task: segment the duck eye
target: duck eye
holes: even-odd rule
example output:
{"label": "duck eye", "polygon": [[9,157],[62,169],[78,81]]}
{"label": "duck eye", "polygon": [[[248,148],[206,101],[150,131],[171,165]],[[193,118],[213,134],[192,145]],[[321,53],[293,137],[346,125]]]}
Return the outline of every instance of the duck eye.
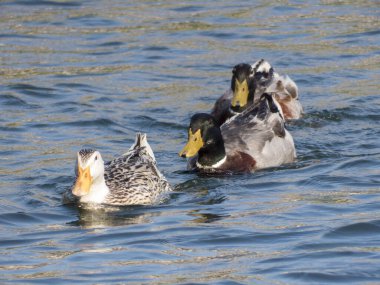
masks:
{"label": "duck eye", "polygon": [[98,158],[98,156],[95,156],[94,160],[96,161]]}

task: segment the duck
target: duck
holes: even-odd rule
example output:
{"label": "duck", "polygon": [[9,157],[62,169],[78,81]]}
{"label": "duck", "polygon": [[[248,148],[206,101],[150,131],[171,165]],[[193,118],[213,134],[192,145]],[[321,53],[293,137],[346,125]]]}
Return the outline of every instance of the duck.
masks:
{"label": "duck", "polygon": [[281,108],[276,100],[274,99],[272,94],[264,93],[257,102],[257,104],[251,105],[242,112],[229,119],[221,127],[212,115],[205,113],[199,113],[192,116],[188,130],[188,141],[184,148],[179,152],[179,156],[188,158],[188,169],[198,171],[202,173],[220,173],[224,174],[235,173],[250,173],[261,169],[280,166],[280,165],[293,162],[296,158],[296,151],[292,135],[289,132],[285,127],[285,122]]}
{"label": "duck", "polygon": [[281,75],[277,73],[268,61],[261,59],[253,64],[241,63],[234,66],[232,70],[231,87],[220,97],[216,101],[212,109],[211,114],[220,126],[227,120],[233,116],[243,111],[251,105],[256,103],[264,92],[275,94],[274,99],[277,100],[283,110],[284,118],[286,120],[298,119],[302,116],[303,110],[302,106],[299,100],[298,92],[298,88],[294,81],[287,75]]}
{"label": "duck", "polygon": [[168,182],[158,169],[153,151],[148,143],[146,134],[137,133],[135,141],[128,151],[122,155],[108,162],[104,162],[99,151],[92,149],[82,149],[77,154],[77,161],[75,169],[76,179],[71,189],[72,194],[82,203],[96,205],[103,204],[115,206],[136,205],[151,205],[160,202],[164,194],[172,190]]}

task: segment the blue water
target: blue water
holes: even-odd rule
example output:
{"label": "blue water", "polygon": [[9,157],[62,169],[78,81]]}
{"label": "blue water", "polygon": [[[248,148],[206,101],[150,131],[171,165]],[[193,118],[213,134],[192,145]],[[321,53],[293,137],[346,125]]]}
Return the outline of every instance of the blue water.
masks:
{"label": "blue water", "polygon": [[[146,1],[0,0],[0,283],[5,284],[278,284],[380,284],[380,129],[378,125],[380,101],[380,34],[378,1]],[[252,174],[227,177],[201,177],[185,171],[186,162],[176,155],[186,142],[189,117],[196,112],[209,112],[213,103],[229,86],[232,65],[242,62],[253,62],[261,58],[268,59],[279,73],[289,74],[298,84],[306,116],[288,125],[296,144],[299,159],[293,164]],[[73,181],[76,152],[83,147],[94,147],[108,160],[124,152],[132,144],[136,132],[146,132],[161,170],[175,188],[168,201],[162,205],[90,211],[62,203],[61,195]]]}

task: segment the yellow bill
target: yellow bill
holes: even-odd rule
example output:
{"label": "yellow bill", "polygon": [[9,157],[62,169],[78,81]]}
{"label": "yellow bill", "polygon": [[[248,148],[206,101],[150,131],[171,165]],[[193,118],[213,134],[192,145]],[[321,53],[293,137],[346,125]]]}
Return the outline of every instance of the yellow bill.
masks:
{"label": "yellow bill", "polygon": [[244,80],[241,84],[236,78],[235,84],[235,88],[232,101],[231,104],[234,107],[243,107],[247,104],[249,92],[247,80]]}
{"label": "yellow bill", "polygon": [[179,154],[179,156],[184,157],[191,157],[197,154],[199,150],[204,144],[203,140],[201,136],[201,130],[199,129],[194,133],[192,133],[191,128],[189,128],[189,132],[188,141],[184,148],[182,150]]}
{"label": "yellow bill", "polygon": [[84,169],[82,168],[78,165],[78,176],[75,184],[72,191],[73,194],[80,197],[85,195],[89,193],[92,182],[92,178],[90,174],[90,168],[89,166]]}

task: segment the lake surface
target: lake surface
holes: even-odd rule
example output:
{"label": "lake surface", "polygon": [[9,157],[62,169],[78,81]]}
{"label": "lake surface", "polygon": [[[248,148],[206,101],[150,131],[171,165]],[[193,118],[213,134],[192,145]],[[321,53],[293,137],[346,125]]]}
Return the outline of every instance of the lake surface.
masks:
{"label": "lake surface", "polygon": [[[138,1],[0,0],[0,284],[271,284],[379,284],[380,278],[380,27],[379,1]],[[251,62],[266,58],[279,73],[288,74],[297,82],[306,115],[302,119],[287,124],[296,144],[299,159],[293,164],[252,174],[227,177],[201,177],[185,171],[186,163],[177,154],[186,142],[189,119],[195,112],[209,112],[214,102],[229,86],[232,66],[241,62]],[[163,205],[90,211],[62,203],[62,194],[73,182],[76,152],[85,147],[97,148],[107,161],[124,152],[132,144],[136,132],[146,132],[161,170],[176,189]]]}

